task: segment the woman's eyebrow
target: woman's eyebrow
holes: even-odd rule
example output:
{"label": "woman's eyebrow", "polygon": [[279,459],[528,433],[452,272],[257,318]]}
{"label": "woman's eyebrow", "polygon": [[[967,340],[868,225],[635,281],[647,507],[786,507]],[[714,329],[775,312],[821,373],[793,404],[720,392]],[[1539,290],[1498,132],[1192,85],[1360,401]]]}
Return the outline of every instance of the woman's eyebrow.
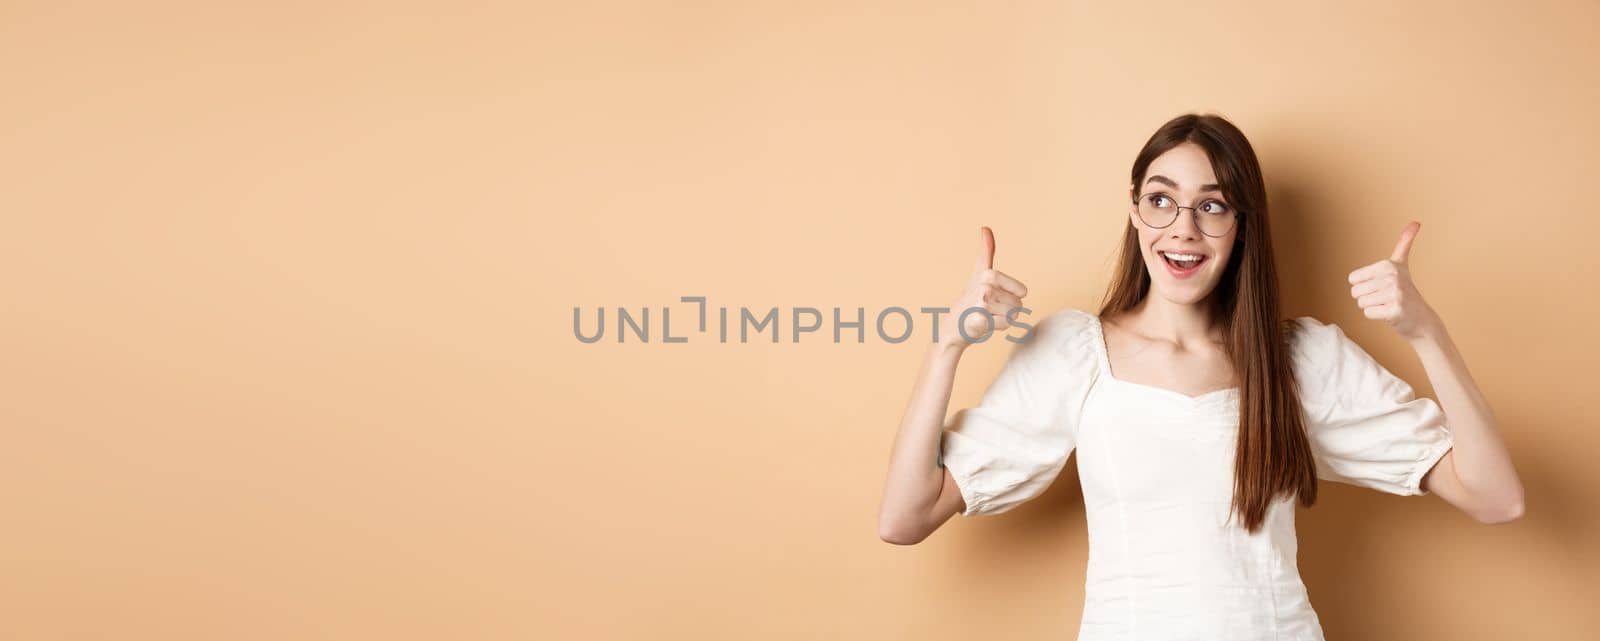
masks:
{"label": "woman's eyebrow", "polygon": [[[1147,180],[1147,184],[1151,182],[1159,182],[1169,186],[1174,189],[1178,189],[1179,185],[1174,181],[1162,175],[1153,175]],[[1220,191],[1218,184],[1205,184],[1201,186],[1201,192],[1207,192]]]}

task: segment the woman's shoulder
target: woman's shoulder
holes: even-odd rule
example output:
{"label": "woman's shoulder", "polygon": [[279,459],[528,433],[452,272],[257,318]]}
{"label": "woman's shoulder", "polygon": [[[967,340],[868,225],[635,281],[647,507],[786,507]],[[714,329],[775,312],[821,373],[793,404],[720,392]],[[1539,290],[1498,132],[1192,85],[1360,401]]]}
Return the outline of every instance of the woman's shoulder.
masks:
{"label": "woman's shoulder", "polygon": [[1093,370],[1097,362],[1095,358],[1098,353],[1098,316],[1081,309],[1066,307],[1058,310],[1031,322],[1032,327],[1025,336],[1014,339],[1018,355],[1030,357],[1068,369]]}
{"label": "woman's shoulder", "polygon": [[1041,326],[1050,325],[1059,333],[1087,331],[1099,318],[1093,314],[1083,309],[1071,307],[1064,307],[1039,319],[1037,324]]}
{"label": "woman's shoulder", "polygon": [[1029,342],[1040,341],[1054,349],[1059,349],[1065,343],[1087,340],[1095,334],[1098,317],[1082,309],[1067,307],[1051,313],[1033,322],[1028,338]]}
{"label": "woman's shoulder", "polygon": [[1283,320],[1283,327],[1291,358],[1296,366],[1302,369],[1324,363],[1333,356],[1343,334],[1338,324],[1325,322],[1308,314]]}
{"label": "woman's shoulder", "polygon": [[1368,352],[1346,334],[1338,324],[1319,320],[1311,316],[1300,316],[1286,321],[1291,360],[1305,401],[1310,402],[1332,402],[1335,396],[1353,393],[1373,384],[1381,367]]}
{"label": "woman's shoulder", "polygon": [[1324,358],[1334,355],[1349,339],[1337,323],[1325,322],[1310,315],[1302,315],[1282,321],[1286,339],[1291,347],[1291,354],[1299,358],[1312,359]]}

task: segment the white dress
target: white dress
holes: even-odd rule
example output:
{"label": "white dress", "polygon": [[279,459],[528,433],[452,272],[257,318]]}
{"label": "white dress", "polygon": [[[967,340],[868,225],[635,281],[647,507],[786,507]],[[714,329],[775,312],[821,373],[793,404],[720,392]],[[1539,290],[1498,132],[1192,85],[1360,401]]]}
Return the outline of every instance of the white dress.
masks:
{"label": "white dress", "polygon": [[[952,414],[941,437],[941,459],[960,487],[968,517],[1002,513],[1044,492],[1076,449],[1088,530],[1089,555],[1079,641],[1240,640],[1322,641],[1322,629],[1298,572],[1294,498],[1281,498],[1271,505],[1261,530],[1252,535],[1230,517],[1239,402],[1237,387],[1193,396],[1113,378],[1098,316],[1069,308],[1038,321],[1032,340],[1017,345],[978,405]],[[1301,391],[1318,477],[1402,495],[1425,495],[1420,479],[1454,443],[1443,413],[1433,399],[1415,397],[1411,386],[1382,367],[1336,326],[1303,316],[1293,320],[1303,327],[1289,350]]]}

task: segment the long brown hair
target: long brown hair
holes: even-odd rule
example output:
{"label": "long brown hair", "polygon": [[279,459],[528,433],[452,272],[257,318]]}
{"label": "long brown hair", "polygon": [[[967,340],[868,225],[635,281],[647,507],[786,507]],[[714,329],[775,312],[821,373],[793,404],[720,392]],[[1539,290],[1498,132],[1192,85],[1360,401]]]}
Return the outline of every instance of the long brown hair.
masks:
{"label": "long brown hair", "polygon": [[[1168,121],[1151,136],[1134,161],[1131,183],[1137,191],[1150,164],[1163,153],[1185,142],[1196,144],[1206,152],[1224,196],[1238,212],[1236,244],[1217,286],[1208,297],[1211,318],[1225,327],[1225,347],[1240,383],[1240,409],[1232,511],[1250,532],[1259,531],[1271,502],[1279,495],[1297,496],[1305,507],[1315,504],[1317,487],[1316,469],[1307,437],[1288,346],[1296,324],[1280,319],[1277,277],[1270,236],[1267,195],[1256,154],[1241,130],[1218,115],[1185,114]],[[1102,316],[1132,310],[1150,293],[1151,281],[1141,253],[1137,229],[1127,225],[1119,265],[1098,315]]]}

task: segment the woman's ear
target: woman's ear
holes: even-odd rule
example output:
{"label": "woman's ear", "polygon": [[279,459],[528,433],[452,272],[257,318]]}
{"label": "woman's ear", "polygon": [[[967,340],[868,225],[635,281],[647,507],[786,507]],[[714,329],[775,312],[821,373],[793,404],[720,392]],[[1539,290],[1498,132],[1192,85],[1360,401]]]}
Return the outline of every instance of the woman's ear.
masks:
{"label": "woman's ear", "polygon": [[1139,214],[1139,192],[1136,185],[1130,183],[1129,195],[1130,203],[1128,213],[1130,226],[1137,234],[1141,229],[1141,220]]}

